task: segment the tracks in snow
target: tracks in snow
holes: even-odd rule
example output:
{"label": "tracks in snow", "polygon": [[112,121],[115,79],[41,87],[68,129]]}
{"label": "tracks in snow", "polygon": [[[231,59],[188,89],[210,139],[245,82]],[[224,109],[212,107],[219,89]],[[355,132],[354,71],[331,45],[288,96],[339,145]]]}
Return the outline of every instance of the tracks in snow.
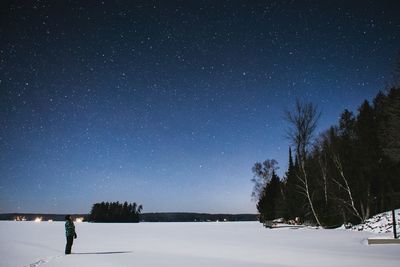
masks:
{"label": "tracks in snow", "polygon": [[54,256],[48,257],[44,259],[41,259],[35,262],[24,266],[25,267],[36,267],[41,266],[41,265],[49,262],[55,259],[62,257],[61,255],[57,256]]}

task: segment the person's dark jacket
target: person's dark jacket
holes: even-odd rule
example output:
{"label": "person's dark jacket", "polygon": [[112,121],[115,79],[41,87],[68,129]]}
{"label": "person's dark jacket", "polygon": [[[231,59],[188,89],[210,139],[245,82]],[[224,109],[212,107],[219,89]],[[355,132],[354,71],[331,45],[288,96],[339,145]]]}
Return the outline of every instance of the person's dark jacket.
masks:
{"label": "person's dark jacket", "polygon": [[76,238],[76,235],[75,228],[74,224],[72,220],[67,220],[65,223],[65,229],[66,235],[67,237],[72,236]]}

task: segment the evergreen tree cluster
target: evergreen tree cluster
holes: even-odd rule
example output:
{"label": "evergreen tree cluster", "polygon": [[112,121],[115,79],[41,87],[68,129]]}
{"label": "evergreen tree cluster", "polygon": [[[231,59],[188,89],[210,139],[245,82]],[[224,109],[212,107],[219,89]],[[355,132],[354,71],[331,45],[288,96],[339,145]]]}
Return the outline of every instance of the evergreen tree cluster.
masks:
{"label": "evergreen tree cluster", "polygon": [[137,205],[136,203],[132,203],[124,202],[123,204],[118,202],[107,202],[95,203],[92,208],[89,217],[89,221],[94,222],[135,222],[135,223],[139,222],[139,217],[141,213],[142,209],[142,205]]}
{"label": "evergreen tree cluster", "polygon": [[359,108],[357,114],[344,110],[337,125],[333,126],[312,140],[309,146],[294,142],[294,156],[290,147],[288,170],[281,180],[276,174],[276,161],[271,167],[270,160],[263,163],[256,163],[253,169],[255,188],[252,196],[257,196],[257,208],[260,214],[260,221],[266,223],[276,218],[284,218],[288,220],[293,220],[298,217],[305,221],[327,227],[334,227],[348,223],[359,223],[374,215],[400,206],[400,87],[394,87],[385,94],[380,92],[375,98],[372,104],[365,100]]}

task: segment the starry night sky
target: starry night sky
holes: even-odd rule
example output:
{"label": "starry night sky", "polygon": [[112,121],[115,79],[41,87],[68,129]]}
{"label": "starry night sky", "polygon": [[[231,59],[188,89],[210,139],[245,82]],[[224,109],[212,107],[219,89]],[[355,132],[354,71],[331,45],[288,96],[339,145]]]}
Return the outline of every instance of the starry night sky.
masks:
{"label": "starry night sky", "polygon": [[255,203],[251,201],[251,168],[256,161],[274,158],[280,163],[280,176],[286,171],[289,142],[285,136],[286,123],[283,119],[283,110],[292,108],[296,98],[316,103],[322,112],[319,127],[321,131],[336,123],[340,114],[346,108],[354,112],[364,99],[370,100],[387,85],[400,45],[400,1],[159,1],[0,1],[0,212],[24,212],[87,213],[93,203],[101,201],[135,201],[144,205],[144,212],[173,211],[255,213]]}

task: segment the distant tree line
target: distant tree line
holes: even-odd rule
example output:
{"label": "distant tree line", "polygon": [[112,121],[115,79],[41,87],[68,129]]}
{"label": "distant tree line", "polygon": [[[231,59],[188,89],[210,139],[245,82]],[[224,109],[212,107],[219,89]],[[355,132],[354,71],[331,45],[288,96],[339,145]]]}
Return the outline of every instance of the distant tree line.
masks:
{"label": "distant tree line", "polygon": [[343,111],[337,124],[315,137],[315,131],[319,116],[319,112],[314,104],[297,102],[294,111],[288,111],[285,116],[289,125],[288,136],[292,143],[289,149],[288,169],[284,176],[280,178],[276,173],[278,163],[274,160],[267,160],[262,163],[256,163],[252,169],[254,176],[252,180],[254,184],[253,197],[257,202],[257,208],[259,212],[259,220],[267,225],[271,220],[282,217],[288,220],[298,217],[305,221],[326,227],[332,227],[347,223],[360,223],[375,214],[389,210],[395,206],[399,206],[400,178],[400,87],[396,86],[384,93],[379,92],[371,104],[367,101],[362,102],[356,115],[347,110]]}
{"label": "distant tree line", "polygon": [[141,221],[150,222],[197,222],[218,221],[222,222],[225,221],[256,221],[257,219],[256,214],[214,214],[198,213],[176,212],[167,213],[147,213],[141,214]]}
{"label": "distant tree line", "polygon": [[139,217],[141,213],[142,209],[142,205],[137,205],[136,203],[132,203],[124,202],[123,204],[118,202],[107,202],[95,203],[92,207],[89,217],[89,221],[94,222],[139,222],[140,218]]}

